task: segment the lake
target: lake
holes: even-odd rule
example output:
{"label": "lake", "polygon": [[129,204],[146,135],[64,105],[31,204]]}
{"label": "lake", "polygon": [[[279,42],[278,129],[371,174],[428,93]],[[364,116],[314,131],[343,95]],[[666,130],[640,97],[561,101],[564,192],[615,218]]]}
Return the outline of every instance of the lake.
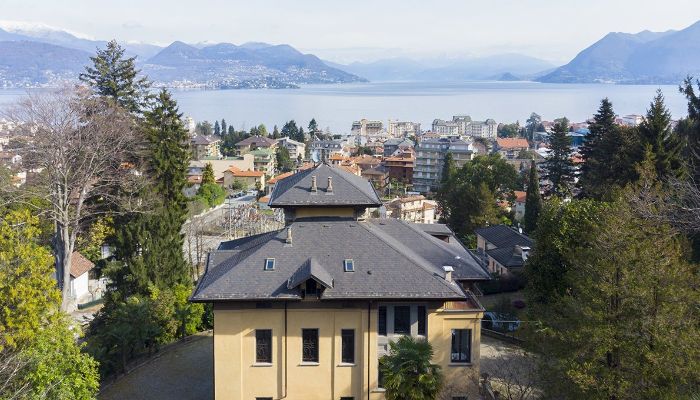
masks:
{"label": "lake", "polygon": [[[321,129],[328,127],[334,132],[349,132],[352,121],[362,118],[383,120],[394,119],[421,122],[423,129],[429,129],[434,118],[449,119],[454,115],[466,114],[477,120],[492,118],[499,122],[524,122],[533,110],[547,120],[565,116],[575,122],[585,120],[595,113],[603,96],[610,98],[617,114],[644,114],[658,87],[665,93],[667,106],[675,119],[687,115],[687,103],[675,86],[592,84],[548,84],[532,82],[373,82],[341,85],[305,85],[301,89],[201,90],[173,90],[174,97],[178,100],[180,111],[196,120],[219,120],[223,118],[238,129],[246,129],[264,122],[270,131],[275,124],[281,127],[286,120],[295,119],[305,127],[311,118],[316,118]],[[0,90],[0,105],[10,103],[25,93],[24,90]]]}

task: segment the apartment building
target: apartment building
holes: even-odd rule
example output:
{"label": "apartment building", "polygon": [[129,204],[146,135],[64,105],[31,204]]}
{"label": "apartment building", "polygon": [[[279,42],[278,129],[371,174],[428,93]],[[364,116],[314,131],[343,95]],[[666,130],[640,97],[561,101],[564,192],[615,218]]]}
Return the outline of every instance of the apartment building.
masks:
{"label": "apartment building", "polygon": [[445,393],[450,398],[474,398],[478,395],[480,323],[484,311],[469,289],[473,283],[491,278],[477,259],[450,234],[433,236],[434,225],[414,224],[396,219],[367,219],[368,210],[382,205],[376,193],[367,180],[326,164],[321,164],[278,181],[270,197],[269,207],[284,209],[286,225],[283,229],[225,242],[209,254],[206,273],[199,281],[191,301],[213,303],[214,327],[214,391],[216,399],[286,399],[290,400],[327,399],[381,400],[385,398],[378,367],[379,358],[387,353],[389,343],[404,335],[427,339],[434,348],[433,362],[441,366],[447,380],[458,384]]}
{"label": "apartment building", "polygon": [[452,154],[454,160],[457,167],[460,167],[473,158],[474,152],[470,143],[461,139],[445,138],[438,139],[425,139],[420,141],[416,148],[416,159],[413,174],[413,190],[424,193],[431,191],[438,186],[442,175],[442,167],[445,156],[448,152]]}
{"label": "apartment building", "polygon": [[466,135],[476,138],[481,138],[491,140],[495,140],[497,137],[497,131],[498,125],[494,119],[488,119],[484,121],[472,121],[469,125],[468,129],[469,133]]}
{"label": "apartment building", "polygon": [[278,148],[285,147],[288,151],[291,159],[296,161],[300,157],[303,159],[305,156],[306,145],[302,142],[296,141],[287,137],[282,138],[278,139]]}
{"label": "apartment building", "polygon": [[396,138],[402,138],[412,136],[418,136],[421,132],[420,123],[405,121],[389,120],[388,124],[387,129],[389,136]]}
{"label": "apartment building", "polygon": [[353,122],[351,129],[351,135],[362,136],[370,136],[378,134],[384,129],[382,121],[377,120],[373,120],[361,119],[361,120]]}

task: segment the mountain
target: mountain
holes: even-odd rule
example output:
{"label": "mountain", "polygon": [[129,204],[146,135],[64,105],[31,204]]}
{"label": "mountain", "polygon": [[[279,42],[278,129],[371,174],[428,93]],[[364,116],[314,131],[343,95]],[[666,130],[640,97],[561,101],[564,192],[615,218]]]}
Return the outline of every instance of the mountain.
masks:
{"label": "mountain", "polygon": [[316,56],[302,53],[287,44],[273,45],[262,43],[247,43],[239,46],[229,43],[222,43],[197,47],[178,41],[171,44],[146,61],[142,66],[144,71],[150,78],[162,83],[189,82],[189,84],[215,87],[292,87],[298,84],[323,83],[341,83],[363,81],[360,77],[327,65]]}
{"label": "mountain", "polygon": [[[82,50],[93,54],[97,48],[104,48],[108,41],[101,40],[95,40],[79,37],[72,33],[42,24],[22,23],[11,21],[0,21],[0,40],[29,41],[47,43],[74,49]],[[127,54],[131,56],[137,56],[144,59],[152,56],[162,49],[162,47],[143,43],[120,43],[125,49]]]}
{"label": "mountain", "polygon": [[[519,54],[501,54],[485,57],[464,59],[450,62],[443,60],[418,61],[405,58],[396,58],[380,60],[368,63],[354,63],[347,65],[338,65],[341,69],[366,77],[371,80],[394,81],[406,80],[421,81],[449,81],[472,80],[489,80],[507,73],[517,76],[531,76],[545,70],[551,69],[555,66],[547,61]],[[439,67],[435,64],[444,64]]]}
{"label": "mountain", "polygon": [[84,67],[89,61],[90,53],[76,49],[71,49],[46,43],[25,41],[0,41],[0,87],[27,87],[40,85],[55,86],[67,81],[75,80]]}
{"label": "mountain", "polygon": [[644,31],[634,34],[616,32],[610,33],[578,54],[571,62],[539,78],[540,82],[561,83],[591,83],[598,82],[640,84],[676,84],[688,75],[700,75],[700,20],[689,27],[679,31],[654,32]]}

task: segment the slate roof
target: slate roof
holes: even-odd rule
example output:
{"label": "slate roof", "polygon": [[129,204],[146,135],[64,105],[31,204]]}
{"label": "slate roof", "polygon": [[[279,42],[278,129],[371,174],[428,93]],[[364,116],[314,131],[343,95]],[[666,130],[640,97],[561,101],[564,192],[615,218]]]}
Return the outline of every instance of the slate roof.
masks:
{"label": "slate roof", "polygon": [[[381,205],[378,195],[370,183],[365,179],[341,169],[322,163],[315,167],[298,172],[277,182],[273,191],[270,196],[270,207],[301,206],[354,206],[377,207]],[[316,177],[318,191],[314,193],[311,190],[313,176]],[[327,191],[328,177],[332,177],[333,192]]]}
{"label": "slate roof", "polygon": [[221,140],[213,136],[211,136],[199,135],[194,138],[193,138],[191,142],[195,145],[208,145],[219,141]]}
{"label": "slate roof", "polygon": [[505,225],[495,225],[487,227],[475,229],[475,233],[480,236],[481,236],[488,242],[497,248],[507,247],[511,249],[517,245],[530,247],[533,246],[533,241],[525,235],[520,233],[514,229]]}
{"label": "slate roof", "polygon": [[[466,295],[456,282],[446,282],[442,266],[451,265],[455,270],[452,276],[482,280],[489,279],[489,274],[463,246],[456,244],[451,245],[429,235],[413,224],[395,219],[371,219],[364,221],[328,218],[298,219],[288,226],[293,233],[292,245],[286,243],[286,229],[222,243],[218,250],[210,252],[205,275],[201,279],[191,300],[203,302],[235,300],[301,300],[300,288],[289,285],[291,277],[310,276],[327,284],[321,295],[320,300],[361,299],[464,299]],[[344,272],[343,263],[344,259],[353,259],[356,272]],[[264,271],[265,258],[275,258],[275,270]]]}
{"label": "slate roof", "polygon": [[306,260],[299,268],[289,279],[287,283],[287,289],[293,289],[297,287],[302,283],[312,278],[324,287],[329,288],[333,288],[333,278],[319,263],[316,259],[312,257]]}
{"label": "slate roof", "polygon": [[453,231],[445,224],[439,224],[415,223],[416,227],[429,234],[434,234],[443,235],[454,236]]}
{"label": "slate roof", "polygon": [[489,250],[486,252],[488,256],[492,258],[500,264],[505,267],[510,268],[518,268],[524,266],[524,261],[521,255],[516,255],[513,247],[505,247]]}

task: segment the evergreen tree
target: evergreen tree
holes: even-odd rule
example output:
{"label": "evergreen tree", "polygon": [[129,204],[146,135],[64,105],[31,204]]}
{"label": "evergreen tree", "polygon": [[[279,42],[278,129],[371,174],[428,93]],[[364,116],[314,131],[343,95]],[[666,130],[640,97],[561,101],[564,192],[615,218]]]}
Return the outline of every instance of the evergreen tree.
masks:
{"label": "evergreen tree", "polygon": [[316,118],[312,118],[308,125],[308,129],[311,134],[312,134],[318,131],[318,125],[315,119]]}
{"label": "evergreen tree", "polygon": [[221,136],[221,127],[218,120],[216,120],[214,126],[214,135],[219,136]]}
{"label": "evergreen tree", "polygon": [[274,125],[272,137],[274,138],[272,139],[279,139],[281,136],[277,125]]}
{"label": "evergreen tree", "polygon": [[215,184],[215,177],[212,164],[211,163],[207,163],[203,172],[201,185]]}
{"label": "evergreen tree", "polygon": [[633,141],[636,135],[633,129],[626,129],[619,126],[615,123],[615,114],[610,101],[606,98],[601,101],[601,105],[598,111],[594,116],[594,121],[589,126],[590,133],[586,137],[580,151],[584,161],[581,168],[581,174],[579,183],[583,196],[598,199],[602,199],[613,196],[615,192],[636,179],[636,164],[639,160],[639,156]]}
{"label": "evergreen tree", "polygon": [[304,143],[306,140],[306,136],[303,127],[299,127],[299,128],[296,140],[299,142]]}
{"label": "evergreen tree", "polygon": [[297,140],[299,136],[298,135],[298,128],[295,121],[293,120],[289,120],[291,121],[286,122],[282,128],[281,132],[281,136],[284,137],[289,137],[290,139]]}
{"label": "evergreen tree", "polygon": [[200,135],[209,136],[213,134],[214,132],[212,124],[208,121],[197,122],[195,129],[196,133]]}
{"label": "evergreen tree", "polygon": [[692,77],[687,77],[679,88],[679,91],[688,99],[688,117],[680,121],[677,126],[677,130],[685,142],[685,147],[683,153],[686,164],[688,165],[694,182],[700,182],[700,94],[696,93],[693,83],[697,83],[698,91],[700,91],[700,80],[693,81]]}
{"label": "evergreen tree", "polygon": [[645,148],[649,147],[654,156],[655,162],[656,173],[659,177],[672,176],[679,176],[682,168],[681,150],[682,142],[675,132],[671,128],[671,115],[664,103],[664,97],[660,89],[659,89],[647,112],[646,116],[638,128],[639,137],[640,153],[643,153]]}
{"label": "evergreen tree", "polygon": [[525,129],[528,140],[533,141],[534,139],[534,133],[537,132],[541,124],[541,116],[533,112],[530,116],[526,121]]}
{"label": "evergreen tree", "polygon": [[222,118],[220,126],[221,126],[221,134],[222,136],[226,134],[227,133],[227,129],[228,127],[226,122],[225,119]]}
{"label": "evergreen tree", "polygon": [[526,195],[525,212],[523,221],[525,230],[528,234],[534,232],[536,228],[539,215],[542,208],[542,201],[539,184],[539,178],[537,170],[537,166],[534,160],[532,160],[530,168],[527,188]]}
{"label": "evergreen tree", "polygon": [[441,186],[447,185],[454,176],[457,170],[452,153],[447,151],[444,157],[441,176],[441,180],[440,182]]}
{"label": "evergreen tree", "polygon": [[229,135],[235,135],[235,130],[233,126],[228,126],[228,130],[227,131]]}
{"label": "evergreen tree", "polygon": [[571,139],[568,135],[569,128],[567,118],[562,118],[555,123],[553,132],[550,137],[550,150],[544,165],[546,171],[545,178],[550,181],[551,185],[548,191],[548,195],[555,195],[560,197],[564,197],[570,194],[574,182],[575,176],[574,168],[572,158]]}
{"label": "evergreen tree", "polygon": [[277,147],[276,156],[276,167],[279,172],[287,172],[291,171],[294,167],[294,161],[290,157],[289,151],[285,146]]}
{"label": "evergreen tree", "polygon": [[670,226],[638,213],[637,208],[624,200],[641,189],[659,191],[664,190],[648,176],[654,175],[653,156],[642,163],[642,182],[639,186],[626,189],[621,198],[604,205],[587,200],[556,206],[554,210],[545,212],[536,236],[535,247],[528,262],[528,289],[533,319],[537,321],[538,340],[527,341],[541,355],[544,398],[599,399],[670,399],[685,398],[700,381],[700,332],[696,323],[700,317],[696,306],[700,300],[696,289],[700,283],[695,266],[689,263],[678,234]]}
{"label": "evergreen tree", "polygon": [[136,57],[124,57],[124,49],[113,39],[107,43],[106,48],[98,50],[96,55],[91,57],[93,65],[85,67],[85,71],[79,75],[79,79],[87,84],[99,95],[111,98],[128,111],[135,114],[141,114],[147,107],[152,97],[148,92],[151,84],[146,77],[139,77],[140,71],[136,69],[135,64]]}

